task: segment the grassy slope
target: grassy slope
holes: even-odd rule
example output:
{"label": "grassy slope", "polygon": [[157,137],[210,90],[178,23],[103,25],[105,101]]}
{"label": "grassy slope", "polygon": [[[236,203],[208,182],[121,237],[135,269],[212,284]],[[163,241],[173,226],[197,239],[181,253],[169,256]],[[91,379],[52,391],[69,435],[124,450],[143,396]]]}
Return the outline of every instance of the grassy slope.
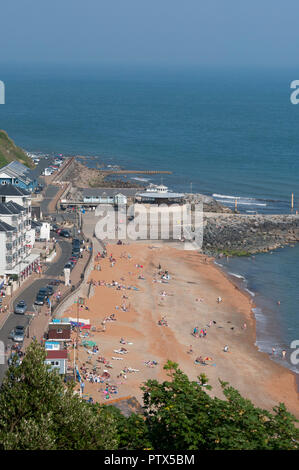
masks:
{"label": "grassy slope", "polygon": [[30,168],[34,168],[34,165],[32,161],[22,149],[16,146],[12,140],[8,136],[6,132],[0,129],[0,167],[1,167],[9,163],[9,162],[17,160]]}

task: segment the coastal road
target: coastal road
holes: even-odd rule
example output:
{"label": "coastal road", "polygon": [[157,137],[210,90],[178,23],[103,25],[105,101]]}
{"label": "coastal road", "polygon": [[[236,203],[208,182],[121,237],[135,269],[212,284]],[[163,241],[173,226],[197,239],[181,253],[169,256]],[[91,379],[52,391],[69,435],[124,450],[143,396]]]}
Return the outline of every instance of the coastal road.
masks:
{"label": "coastal road", "polygon": [[[50,265],[45,274],[47,276],[36,280],[31,284],[21,293],[17,297],[14,302],[14,306],[20,300],[25,300],[27,306],[28,312],[34,312],[35,310],[33,305],[36,297],[36,295],[40,288],[46,286],[53,277],[57,277],[62,273],[64,265],[65,265],[71,254],[72,247],[71,243],[64,240],[59,240],[59,245],[61,250],[61,254],[57,261],[56,261]],[[10,348],[12,341],[8,339],[10,332],[18,325],[27,326],[30,319],[30,315],[19,315],[12,312],[1,329],[0,332],[0,339],[6,347]],[[0,364],[0,383],[1,385],[7,367],[7,363],[5,364]]]}
{"label": "coastal road", "polygon": [[40,204],[41,210],[44,216],[45,215],[49,215],[48,207],[49,203],[53,200],[55,196],[60,189],[60,187],[52,185],[48,185],[45,191],[45,194],[43,199]]}

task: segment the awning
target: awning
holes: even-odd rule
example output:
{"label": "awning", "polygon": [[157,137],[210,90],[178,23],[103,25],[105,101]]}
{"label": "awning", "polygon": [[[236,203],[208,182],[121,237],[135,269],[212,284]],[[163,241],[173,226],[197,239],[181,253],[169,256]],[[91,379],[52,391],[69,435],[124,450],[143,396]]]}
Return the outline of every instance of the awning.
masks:
{"label": "awning", "polygon": [[5,271],[5,274],[8,275],[16,274],[19,275],[35,261],[40,258],[40,253],[32,253],[29,255],[14,267],[13,269]]}

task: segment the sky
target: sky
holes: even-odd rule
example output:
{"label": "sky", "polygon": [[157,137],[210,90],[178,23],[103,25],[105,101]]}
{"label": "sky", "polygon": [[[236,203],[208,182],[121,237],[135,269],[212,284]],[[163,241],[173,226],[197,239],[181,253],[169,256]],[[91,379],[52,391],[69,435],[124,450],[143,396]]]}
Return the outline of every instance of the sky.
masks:
{"label": "sky", "polygon": [[0,65],[6,63],[21,64],[25,63],[42,64],[100,64],[105,63],[175,65],[185,64],[203,66],[272,66],[281,67],[290,66],[297,67],[299,54],[299,0],[123,0],[1,0],[0,11]]}

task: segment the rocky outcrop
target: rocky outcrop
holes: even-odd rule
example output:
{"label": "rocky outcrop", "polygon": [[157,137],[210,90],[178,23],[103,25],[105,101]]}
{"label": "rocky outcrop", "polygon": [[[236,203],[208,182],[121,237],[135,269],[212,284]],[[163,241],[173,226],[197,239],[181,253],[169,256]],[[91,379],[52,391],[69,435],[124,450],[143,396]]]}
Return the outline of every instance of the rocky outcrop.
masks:
{"label": "rocky outcrop", "polygon": [[205,212],[220,213],[232,213],[232,210],[218,202],[213,197],[204,195],[199,193],[197,194],[186,194],[185,197],[186,202],[189,203],[193,204],[197,204],[201,203],[203,206],[203,211]]}
{"label": "rocky outcrop", "polygon": [[229,255],[245,255],[272,250],[285,245],[299,241],[299,216],[295,215],[254,215],[232,214],[205,214],[204,219],[203,246],[203,251],[208,254],[215,255],[221,253]]}

